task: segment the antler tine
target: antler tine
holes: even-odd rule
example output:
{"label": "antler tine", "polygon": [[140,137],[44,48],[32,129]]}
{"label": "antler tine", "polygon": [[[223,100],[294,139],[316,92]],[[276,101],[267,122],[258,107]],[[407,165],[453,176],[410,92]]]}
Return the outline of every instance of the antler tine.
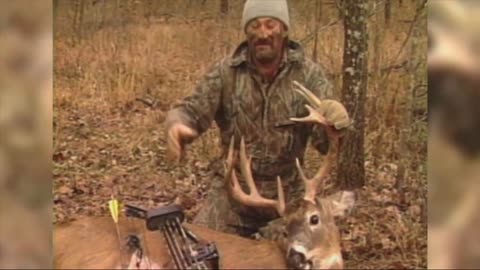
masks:
{"label": "antler tine", "polygon": [[329,150],[324,163],[319,169],[313,178],[309,179],[306,177],[301,167],[298,159],[296,159],[296,165],[305,186],[305,192],[304,199],[310,201],[314,202],[316,193],[319,187],[322,183],[324,179],[328,174],[335,160],[335,153],[338,147],[338,135],[333,131],[331,126],[327,122],[325,118],[322,114],[321,105],[322,101],[312,93],[312,92],[296,81],[293,81],[294,85],[296,86],[295,91],[305,97],[312,106],[306,104],[305,106],[309,112],[308,116],[300,118],[289,118],[293,121],[316,123],[324,125],[324,127],[331,143]]}
{"label": "antler tine", "polygon": [[296,165],[299,172],[300,176],[303,181],[305,190],[304,200],[307,200],[313,202],[315,201],[315,197],[319,183],[319,181],[315,181],[312,179],[308,179],[305,174],[302,168],[298,159],[297,157],[296,159]]}
{"label": "antler tine", "polygon": [[306,98],[308,102],[318,109],[321,106],[322,102],[320,99],[304,86],[297,81],[293,81],[293,83],[296,87],[294,90],[301,95]]}
{"label": "antler tine", "polygon": [[231,171],[231,175],[232,185],[230,185],[232,195],[234,199],[243,204],[248,206],[257,207],[264,207],[273,208],[277,211],[280,216],[283,216],[285,209],[285,199],[280,177],[277,177],[278,198],[277,200],[267,199],[261,196],[258,191],[255,185],[251,170],[251,158],[247,158],[244,141],[242,136],[240,148],[240,161],[241,173],[247,183],[250,190],[250,194],[246,194],[242,189],[239,183],[238,179],[234,170]]}
{"label": "antler tine", "polygon": [[329,136],[331,144],[329,151],[326,156],[323,164],[312,178],[307,178],[297,157],[296,161],[296,165],[300,176],[304,183],[305,187],[305,191],[304,200],[315,202],[315,197],[317,192],[321,190],[318,188],[322,185],[325,178],[328,175],[335,160],[335,151],[338,147],[338,137],[329,132],[326,133],[331,135]]}
{"label": "antler tine", "polygon": [[283,214],[285,210],[285,198],[282,185],[281,177],[279,176],[277,176],[277,191],[278,197],[276,205],[277,212],[278,212],[280,216],[283,216]]}
{"label": "antler tine", "polygon": [[300,118],[289,118],[293,121],[304,122],[310,122],[317,123],[325,125],[329,125],[323,115],[323,111],[321,108],[322,101],[317,97],[313,93],[298,82],[294,81],[293,83],[296,87],[293,89],[307,100],[309,104],[304,104],[309,113],[306,117]]}
{"label": "antler tine", "polygon": [[328,125],[328,124],[324,116],[320,114],[317,110],[311,107],[310,105],[306,104],[305,106],[309,112],[309,114],[305,117],[299,118],[291,117],[290,119],[291,121],[306,122],[311,122],[320,124],[324,125]]}
{"label": "antler tine", "polygon": [[229,148],[225,165],[224,164],[225,170],[225,181],[228,183],[231,177],[233,171],[234,165],[234,157],[235,153],[234,148],[234,136],[232,136],[230,142]]}
{"label": "antler tine", "polygon": [[242,176],[243,176],[248,186],[251,195],[256,196],[259,194],[253,179],[253,176],[251,170],[251,157],[247,157],[246,152],[244,139],[242,136],[240,146],[240,160],[241,168],[240,166]]}

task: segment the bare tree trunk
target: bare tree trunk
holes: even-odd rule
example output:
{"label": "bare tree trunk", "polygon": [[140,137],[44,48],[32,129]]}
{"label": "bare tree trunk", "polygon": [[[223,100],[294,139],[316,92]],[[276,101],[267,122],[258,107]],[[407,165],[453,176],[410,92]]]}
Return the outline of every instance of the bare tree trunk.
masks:
{"label": "bare tree trunk", "polygon": [[105,24],[107,11],[107,1],[105,0],[106,1],[102,1],[102,9],[101,20],[99,26],[99,28],[103,28]]}
{"label": "bare tree trunk", "polygon": [[83,15],[84,11],[85,1],[77,0],[74,3],[74,13],[73,30],[74,34],[73,39],[73,43],[75,44],[81,40],[83,36],[82,29],[83,19]]}
{"label": "bare tree trunk", "polygon": [[319,2],[321,1],[315,1],[315,8],[314,19],[315,27],[314,40],[313,57],[312,55],[313,61],[317,62],[318,61],[318,57],[317,53],[318,49],[318,38],[319,20]]}
{"label": "bare tree trunk", "polygon": [[343,19],[344,15],[344,10],[345,0],[335,0],[335,2],[337,9],[338,19]]}
{"label": "bare tree trunk", "polygon": [[[374,15],[375,21],[372,26],[373,40],[373,49],[374,53],[371,58],[373,71],[372,72],[370,88],[375,94],[380,93],[384,86],[382,83],[381,76],[382,53],[383,53],[381,44],[383,40],[383,30],[380,22],[382,21],[382,14],[377,13]],[[372,113],[375,117],[373,121],[369,121],[369,128],[377,131],[373,140],[378,143],[373,144],[371,154],[372,152],[372,164],[375,168],[378,164],[378,155],[382,150],[382,144],[380,143],[383,139],[384,133],[384,125],[381,124],[383,119],[382,114],[378,114],[377,112],[382,111],[382,107],[383,99],[377,98],[372,101],[372,105],[371,109]],[[374,5],[372,10],[376,10],[376,2],[373,2]]]}
{"label": "bare tree trunk", "polygon": [[390,24],[391,16],[391,1],[387,1],[389,0],[385,1],[384,12],[384,17],[386,26],[388,26]]}
{"label": "bare tree trunk", "polygon": [[80,0],[75,0],[73,3],[74,14],[73,15],[72,30],[74,34],[72,38],[72,43],[75,44],[76,42],[77,20],[78,21],[80,6]]}
{"label": "bare tree trunk", "polygon": [[86,1],[81,1],[80,10],[79,21],[78,26],[78,30],[79,40],[82,40],[84,36],[84,31],[83,24],[84,20],[85,6]]}
{"label": "bare tree trunk", "polygon": [[323,1],[315,1],[317,5],[318,3],[318,19],[320,24],[322,23],[323,7]]}
{"label": "bare tree trunk", "polygon": [[115,3],[115,7],[113,8],[112,17],[112,23],[115,25],[120,25],[122,20],[121,19],[121,0],[116,0]]}
{"label": "bare tree trunk", "polygon": [[343,0],[344,22],[344,37],[343,74],[342,101],[354,122],[354,131],[347,131],[342,140],[342,146],[338,158],[338,182],[341,189],[353,189],[361,187],[365,184],[364,151],[364,145],[365,107],[368,73],[367,58],[368,50],[367,19],[367,9],[366,0]]}
{"label": "bare tree trunk", "polygon": [[223,16],[224,15],[228,14],[229,8],[229,4],[228,0],[221,0],[220,5],[220,12]]}
{"label": "bare tree trunk", "polygon": [[53,17],[54,21],[56,19],[58,14],[59,0],[53,0]]}

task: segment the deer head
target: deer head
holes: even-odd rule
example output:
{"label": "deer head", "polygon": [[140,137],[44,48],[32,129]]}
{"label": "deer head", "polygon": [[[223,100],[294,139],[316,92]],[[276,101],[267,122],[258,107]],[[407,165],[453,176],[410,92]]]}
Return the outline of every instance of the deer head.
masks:
{"label": "deer head", "polygon": [[297,203],[288,203],[289,207],[295,205],[295,207],[287,208],[280,177],[277,177],[278,193],[278,199],[274,200],[262,197],[256,187],[251,170],[251,158],[247,156],[243,137],[240,144],[240,172],[250,191],[247,195],[240,186],[234,168],[234,138],[230,143],[226,164],[226,181],[230,182],[228,186],[232,197],[240,203],[252,207],[259,207],[274,208],[282,218],[283,224],[285,229],[280,243],[282,248],[286,253],[288,267],[292,269],[320,269],[343,268],[343,262],[341,251],[339,231],[335,223],[335,217],[343,215],[354,206],[354,192],[343,191],[326,198],[319,198],[315,195],[319,192],[323,181],[328,174],[335,159],[335,153],[338,148],[339,137],[320,112],[321,101],[308,90],[299,84],[294,84],[298,87],[295,90],[306,98],[312,106],[306,105],[310,115],[303,118],[292,118],[293,121],[314,123],[324,125],[331,144],[327,155],[323,164],[312,178],[307,178],[302,169],[298,158],[295,163],[305,187],[305,193],[303,199]]}

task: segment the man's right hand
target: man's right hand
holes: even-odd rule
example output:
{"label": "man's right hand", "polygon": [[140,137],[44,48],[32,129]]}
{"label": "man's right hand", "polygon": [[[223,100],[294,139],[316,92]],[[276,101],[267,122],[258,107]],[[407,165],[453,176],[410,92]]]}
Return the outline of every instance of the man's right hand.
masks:
{"label": "man's right hand", "polygon": [[175,123],[168,129],[167,134],[167,139],[168,155],[171,160],[179,161],[183,158],[184,154],[184,148],[185,144],[191,143],[198,135],[198,134],[195,130],[191,128],[186,125],[179,123]]}

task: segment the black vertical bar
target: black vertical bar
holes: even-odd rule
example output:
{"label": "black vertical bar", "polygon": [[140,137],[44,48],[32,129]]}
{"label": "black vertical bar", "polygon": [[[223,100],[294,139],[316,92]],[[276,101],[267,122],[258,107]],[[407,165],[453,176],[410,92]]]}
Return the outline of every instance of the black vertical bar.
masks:
{"label": "black vertical bar", "polygon": [[167,242],[168,247],[171,253],[177,267],[177,269],[183,269],[187,268],[183,265],[183,261],[182,261],[176,245],[169,231],[168,230],[168,226],[166,226],[162,228],[162,231]]}
{"label": "black vertical bar", "polygon": [[184,229],[181,225],[181,223],[177,217],[174,224],[176,225],[176,226],[179,233],[182,238],[183,242],[185,246],[188,250],[188,257],[191,264],[193,264],[197,265],[198,263],[197,258],[194,256],[192,256],[193,250],[192,246],[188,243],[188,239]]}

